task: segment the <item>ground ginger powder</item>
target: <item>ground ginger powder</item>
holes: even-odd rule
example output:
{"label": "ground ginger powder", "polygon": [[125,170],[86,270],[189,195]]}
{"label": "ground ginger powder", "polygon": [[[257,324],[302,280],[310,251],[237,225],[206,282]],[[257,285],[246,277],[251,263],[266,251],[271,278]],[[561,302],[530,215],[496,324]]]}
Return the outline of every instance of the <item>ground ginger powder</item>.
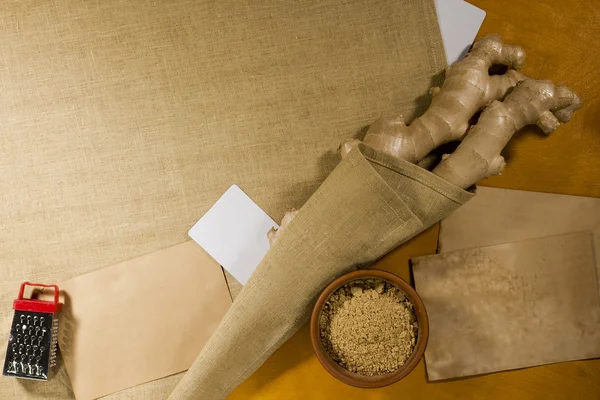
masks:
{"label": "ground ginger powder", "polygon": [[400,368],[412,354],[415,345],[418,330],[413,305],[398,288],[391,284],[378,279],[370,278],[354,281],[345,285],[333,293],[324,306],[319,322],[321,339],[327,353],[341,366],[350,371],[367,376],[381,375],[392,372]]}

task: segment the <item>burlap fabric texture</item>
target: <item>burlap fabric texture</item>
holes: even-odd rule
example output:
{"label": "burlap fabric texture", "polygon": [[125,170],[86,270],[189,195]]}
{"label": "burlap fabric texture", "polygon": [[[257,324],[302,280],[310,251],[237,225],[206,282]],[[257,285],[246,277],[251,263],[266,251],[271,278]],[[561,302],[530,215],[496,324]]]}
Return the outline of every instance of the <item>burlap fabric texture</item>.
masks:
{"label": "burlap fabric texture", "polygon": [[[3,41],[0,74],[0,250],[0,339],[6,340],[12,317],[11,306],[19,286],[25,280],[44,283],[59,282],[189,240],[187,232],[231,184],[237,184],[276,221],[291,207],[300,208],[340,161],[334,153],[341,140],[357,134],[380,115],[402,111],[408,118],[424,110],[430,85],[441,83],[433,77],[447,67],[433,0],[336,1],[330,0],[240,2],[232,0],[208,1],[184,0],[146,2],[135,0],[107,0],[96,2],[61,0],[50,2],[10,0],[2,4],[0,32]],[[0,399],[73,399],[64,367],[47,383],[0,378]],[[110,395],[110,399],[164,400],[182,377],[181,373]],[[6,342],[0,342],[0,359],[4,358]]]}

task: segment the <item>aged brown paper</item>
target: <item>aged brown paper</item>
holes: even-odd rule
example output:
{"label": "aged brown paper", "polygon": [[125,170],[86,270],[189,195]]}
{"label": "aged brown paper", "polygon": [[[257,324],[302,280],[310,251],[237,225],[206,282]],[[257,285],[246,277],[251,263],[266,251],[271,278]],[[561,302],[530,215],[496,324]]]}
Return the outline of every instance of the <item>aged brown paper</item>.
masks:
{"label": "aged brown paper", "polygon": [[430,339],[425,355],[429,380],[446,379],[573,360],[600,357],[600,303],[597,286],[593,237],[592,233],[575,233],[499,245],[462,250],[414,259],[413,264],[416,287],[426,306],[430,322]]}
{"label": "aged brown paper", "polygon": [[478,187],[476,196],[464,206],[458,209],[441,222],[439,246],[441,253],[461,249],[499,244],[568,233],[588,231],[600,228],[600,198],[594,198],[484,187]]}
{"label": "aged brown paper", "polygon": [[190,366],[231,305],[228,289],[220,266],[195,243],[190,241],[69,280],[60,285],[65,303],[59,335],[59,345],[77,400],[92,399],[185,370]]}

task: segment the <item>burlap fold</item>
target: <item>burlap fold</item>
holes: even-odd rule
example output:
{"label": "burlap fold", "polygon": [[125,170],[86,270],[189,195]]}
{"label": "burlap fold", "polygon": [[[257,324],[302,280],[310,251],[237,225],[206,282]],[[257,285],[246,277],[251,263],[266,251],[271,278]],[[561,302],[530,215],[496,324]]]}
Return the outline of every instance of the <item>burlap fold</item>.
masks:
{"label": "burlap fold", "polygon": [[358,266],[372,262],[441,219],[472,197],[473,195],[412,164],[383,156],[364,146],[348,154],[304,206],[267,254],[238,297],[213,336],[170,396],[174,400],[197,399],[209,400],[225,398],[306,322],[314,301],[324,286],[340,275]]}

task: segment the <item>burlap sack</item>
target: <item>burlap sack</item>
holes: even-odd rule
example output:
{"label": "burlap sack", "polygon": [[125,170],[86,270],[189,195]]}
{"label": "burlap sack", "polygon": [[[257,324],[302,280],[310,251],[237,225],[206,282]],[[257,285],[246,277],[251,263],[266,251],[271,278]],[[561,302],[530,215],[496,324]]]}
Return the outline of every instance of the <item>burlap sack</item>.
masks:
{"label": "burlap sack", "polygon": [[364,146],[349,153],[303,207],[267,254],[239,295],[217,330],[204,349],[170,396],[171,400],[212,400],[223,399],[258,368],[269,356],[307,321],[314,301],[324,286],[345,272],[375,260],[441,219],[472,197],[473,195],[412,164],[382,156]]}

